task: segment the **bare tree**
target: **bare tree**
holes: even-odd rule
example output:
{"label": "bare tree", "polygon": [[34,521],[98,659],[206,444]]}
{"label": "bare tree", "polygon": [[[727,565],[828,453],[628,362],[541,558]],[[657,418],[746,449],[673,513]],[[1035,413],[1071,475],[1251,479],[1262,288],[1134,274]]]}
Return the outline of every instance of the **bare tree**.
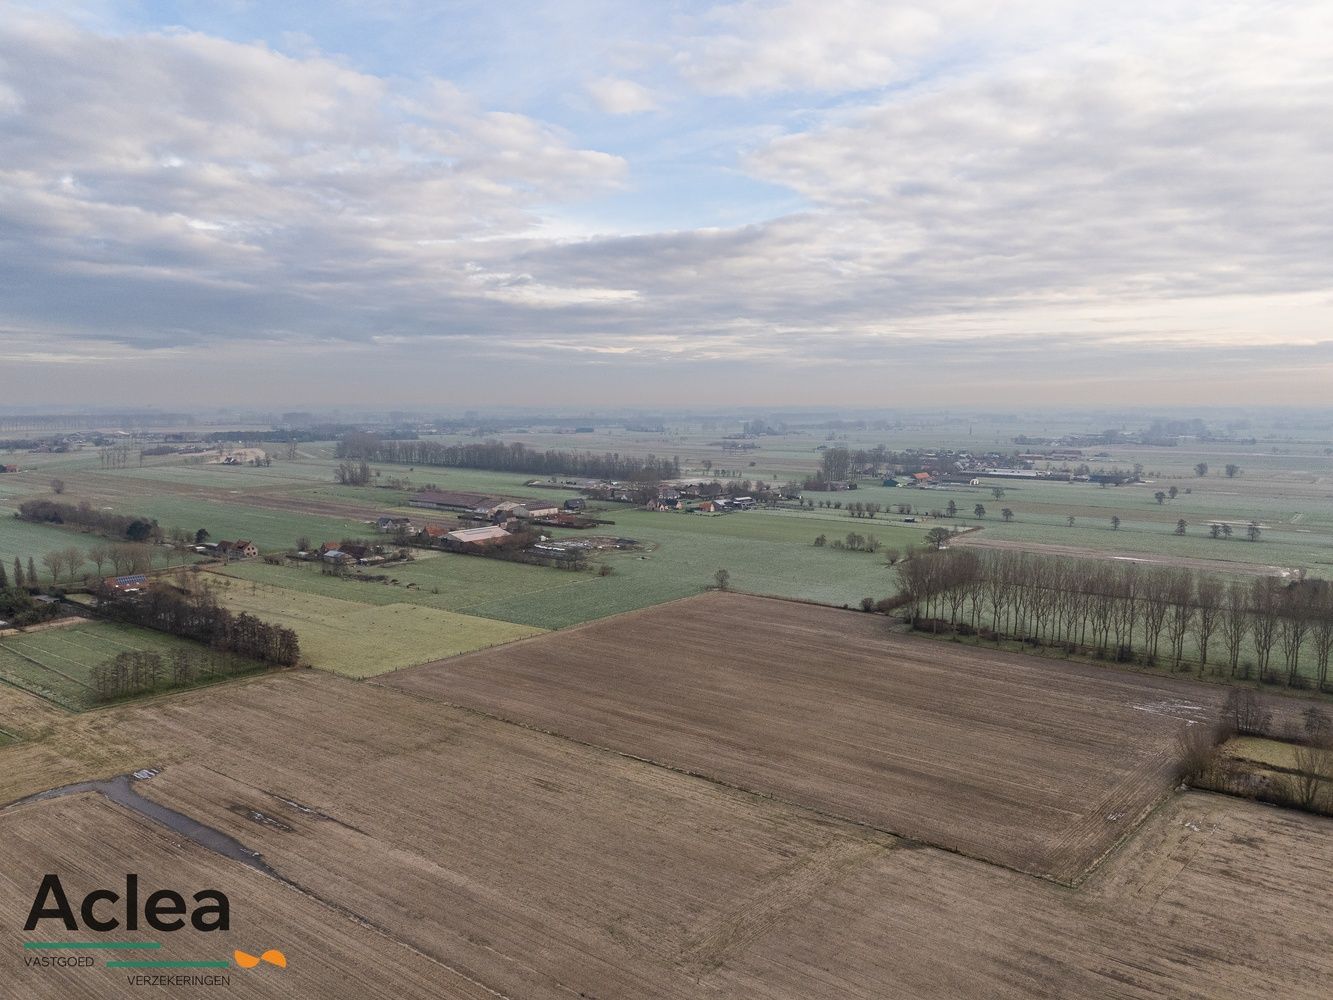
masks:
{"label": "bare tree", "polygon": [[1281,585],[1273,577],[1260,577],[1253,582],[1251,603],[1253,622],[1252,631],[1260,679],[1265,678],[1272,649],[1277,641],[1279,616],[1282,602]]}
{"label": "bare tree", "polygon": [[1301,651],[1311,626],[1312,610],[1310,597],[1311,588],[1299,584],[1288,588],[1283,593],[1279,608],[1279,640],[1287,673],[1287,685],[1295,687],[1298,682]]}
{"label": "bare tree", "polygon": [[109,547],[103,543],[99,543],[90,547],[88,551],[88,557],[93,563],[99,576],[102,574],[103,567],[110,557]]}
{"label": "bare tree", "polygon": [[63,550],[54,550],[46,553],[42,556],[41,560],[44,566],[50,571],[52,578],[52,585],[58,583],[61,570],[65,563],[65,554]]}
{"label": "bare tree", "polygon": [[1295,747],[1293,753],[1293,772],[1286,776],[1287,792],[1298,807],[1312,812],[1323,812],[1330,799],[1330,781],[1333,777],[1333,755],[1327,747],[1306,744]]}
{"label": "bare tree", "polygon": [[85,551],[77,546],[70,546],[64,550],[64,563],[69,577],[73,582],[85,563],[87,558]]}
{"label": "bare tree", "polygon": [[1232,582],[1226,590],[1224,609],[1221,621],[1223,639],[1227,652],[1231,677],[1235,677],[1238,671],[1240,655],[1246,638],[1250,633],[1252,622],[1249,591],[1240,582]]}
{"label": "bare tree", "polygon": [[1194,631],[1199,658],[1199,675],[1204,675],[1207,665],[1210,642],[1220,623],[1224,592],[1222,583],[1217,577],[1207,574],[1201,574],[1196,581],[1195,597],[1197,612],[1194,618]]}
{"label": "bare tree", "polygon": [[1256,693],[1248,688],[1233,688],[1229,691],[1222,710],[1222,718],[1232,731],[1239,735],[1262,735],[1266,732],[1271,716]]}
{"label": "bare tree", "polygon": [[1316,687],[1321,691],[1325,689],[1328,679],[1330,655],[1333,651],[1333,586],[1323,583],[1317,590],[1315,602],[1313,638],[1316,674]]}
{"label": "bare tree", "polygon": [[1180,670],[1183,662],[1185,640],[1191,629],[1195,615],[1194,594],[1195,585],[1193,572],[1187,569],[1173,571],[1169,576],[1167,584],[1167,599],[1170,605],[1166,628],[1171,644],[1173,659],[1173,669]]}

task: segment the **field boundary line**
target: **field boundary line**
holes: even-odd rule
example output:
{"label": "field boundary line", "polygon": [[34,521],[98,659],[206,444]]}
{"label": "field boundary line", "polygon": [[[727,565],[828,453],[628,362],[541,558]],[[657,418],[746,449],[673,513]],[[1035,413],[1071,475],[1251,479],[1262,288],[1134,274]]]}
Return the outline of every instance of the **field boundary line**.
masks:
{"label": "field boundary line", "polygon": [[1132,837],[1138,834],[1150,818],[1178,796],[1179,786],[1173,783],[1155,800],[1146,806],[1132,824],[1076,877],[1068,886],[1072,888],[1080,888],[1099,873],[1103,865],[1111,860],[1112,856],[1120,853]]}

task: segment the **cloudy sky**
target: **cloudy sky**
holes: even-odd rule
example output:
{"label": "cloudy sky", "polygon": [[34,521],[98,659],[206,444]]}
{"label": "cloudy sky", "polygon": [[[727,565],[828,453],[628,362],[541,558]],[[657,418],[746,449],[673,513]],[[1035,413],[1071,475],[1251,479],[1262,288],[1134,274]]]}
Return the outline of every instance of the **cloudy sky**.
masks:
{"label": "cloudy sky", "polygon": [[1333,5],[1326,2],[747,0],[731,3],[346,0],[0,3],[0,347],[7,403],[358,405],[813,403],[1328,403],[1333,382]]}

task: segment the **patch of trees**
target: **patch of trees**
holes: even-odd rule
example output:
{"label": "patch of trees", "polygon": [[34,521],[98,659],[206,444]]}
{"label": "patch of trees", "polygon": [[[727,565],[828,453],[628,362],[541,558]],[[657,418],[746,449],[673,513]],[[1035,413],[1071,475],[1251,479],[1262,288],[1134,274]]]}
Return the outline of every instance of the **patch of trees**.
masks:
{"label": "patch of trees", "polygon": [[1229,583],[1216,575],[1184,568],[1049,557],[1031,553],[950,548],[911,560],[900,567],[901,593],[914,621],[926,621],[931,631],[951,630],[993,638],[1020,640],[1031,646],[1052,646],[1122,662],[1169,663],[1175,670],[1185,669],[1188,649],[1201,676],[1211,667],[1216,674],[1299,687],[1329,688],[1329,662],[1333,649],[1333,585],[1314,578],[1290,584],[1269,576]]}
{"label": "patch of trees", "polygon": [[92,668],[91,676],[95,701],[105,702],[164,689],[185,686],[193,683],[246,673],[255,669],[258,664],[238,657],[225,655],[205,649],[193,649],[182,647],[164,655],[151,651],[126,650]]}
{"label": "patch of trees", "polygon": [[7,622],[9,627],[23,627],[49,620],[58,616],[63,609],[56,603],[35,602],[25,590],[5,585],[0,587],[0,618]]}
{"label": "patch of trees", "polygon": [[[1192,726],[1180,736],[1180,768],[1183,780],[1195,787],[1322,815],[1333,815],[1333,723],[1326,711],[1314,705],[1307,706],[1297,719],[1290,721],[1279,730],[1273,723],[1273,714],[1255,691],[1238,689],[1231,691],[1214,726]],[[1251,736],[1278,741],[1290,747],[1289,764],[1257,763],[1222,752],[1220,745],[1232,735]]]}
{"label": "patch of trees", "polygon": [[236,614],[220,606],[208,591],[186,593],[164,587],[155,587],[139,594],[124,595],[108,590],[99,593],[98,612],[105,617],[201,642],[220,652],[230,652],[262,663],[292,667],[298,663],[300,652],[297,634],[291,629],[267,623],[247,613]]}
{"label": "patch of trees", "polygon": [[411,441],[387,440],[377,435],[352,434],[342,437],[337,446],[336,457],[347,460],[396,464],[469,468],[543,475],[560,475],[647,482],[680,477],[679,458],[660,458],[651,454],[641,457],[611,453],[601,454],[563,450],[537,450],[521,443],[490,442],[457,444],[420,440]]}
{"label": "patch of trees", "polygon": [[112,538],[117,538],[137,542],[160,540],[161,531],[155,520],[133,515],[123,515],[95,509],[88,503],[73,504],[56,501],[39,499],[25,501],[20,504],[18,515],[20,519],[41,523],[64,524]]}
{"label": "patch of trees", "polygon": [[370,468],[366,460],[356,461],[341,461],[335,470],[335,480],[341,485],[362,486],[367,485],[372,477]]}
{"label": "patch of trees", "polygon": [[882,547],[880,540],[874,535],[862,535],[853,531],[842,538],[836,538],[831,541],[822,533],[815,538],[813,545],[817,547],[827,546],[831,548],[871,553],[878,553]]}

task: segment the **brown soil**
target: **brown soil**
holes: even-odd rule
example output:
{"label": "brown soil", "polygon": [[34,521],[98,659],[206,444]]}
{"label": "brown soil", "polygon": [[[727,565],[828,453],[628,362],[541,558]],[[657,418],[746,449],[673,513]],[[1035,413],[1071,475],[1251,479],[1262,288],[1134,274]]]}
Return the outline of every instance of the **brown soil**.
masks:
{"label": "brown soil", "polygon": [[1217,688],[893,634],[882,617],[731,594],[711,594],[604,620],[563,632],[396,673],[381,683],[668,765],[1028,872],[1066,881],[1077,879],[1170,788],[1176,734],[1191,721],[1213,716]]}

